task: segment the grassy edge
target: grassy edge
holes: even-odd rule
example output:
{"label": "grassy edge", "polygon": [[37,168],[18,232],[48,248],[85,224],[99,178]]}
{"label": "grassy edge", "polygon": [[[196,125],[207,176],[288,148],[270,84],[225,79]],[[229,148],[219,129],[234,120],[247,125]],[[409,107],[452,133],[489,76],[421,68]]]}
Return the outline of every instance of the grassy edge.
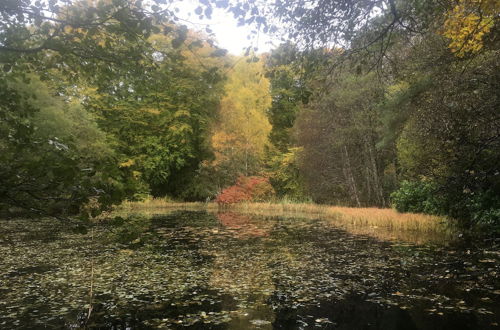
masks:
{"label": "grassy edge", "polygon": [[126,210],[147,210],[149,211],[171,209],[196,210],[205,210],[215,212],[221,211],[226,212],[232,211],[250,214],[273,216],[287,216],[291,215],[305,217],[321,217],[339,221],[345,224],[361,227],[380,227],[394,231],[413,231],[421,233],[441,233],[446,232],[452,235],[455,231],[445,217],[422,214],[408,213],[400,213],[393,209],[389,208],[377,208],[373,207],[365,208],[355,208],[325,205],[320,205],[312,203],[295,203],[283,202],[279,203],[267,202],[251,202],[234,204],[222,207],[214,203],[207,203],[199,202],[185,203],[175,202],[165,199],[156,198],[141,202],[126,202],[120,207]]}

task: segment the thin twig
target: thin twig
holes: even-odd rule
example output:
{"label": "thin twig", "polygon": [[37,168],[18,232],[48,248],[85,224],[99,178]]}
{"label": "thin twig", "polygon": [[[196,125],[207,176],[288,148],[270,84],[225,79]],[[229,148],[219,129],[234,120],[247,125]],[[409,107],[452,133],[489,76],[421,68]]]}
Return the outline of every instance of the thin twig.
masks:
{"label": "thin twig", "polygon": [[87,318],[86,323],[89,321],[93,308],[93,297],[94,277],[94,251],[93,247],[94,243],[94,227],[92,227],[91,232],[91,274],[90,283],[89,302],[89,306]]}

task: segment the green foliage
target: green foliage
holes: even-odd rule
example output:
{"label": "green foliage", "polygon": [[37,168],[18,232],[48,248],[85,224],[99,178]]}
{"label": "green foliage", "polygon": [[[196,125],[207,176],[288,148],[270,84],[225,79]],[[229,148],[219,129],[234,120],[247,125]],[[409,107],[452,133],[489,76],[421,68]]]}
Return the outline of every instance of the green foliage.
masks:
{"label": "green foliage", "polygon": [[[0,8],[0,51],[2,99],[0,104],[1,128],[0,144],[2,161],[0,204],[3,210],[20,208],[34,213],[71,214],[82,211],[88,216],[95,216],[99,210],[126,198],[139,198],[152,191],[155,195],[178,194],[189,181],[201,160],[210,158],[208,131],[220,98],[222,75],[219,69],[225,65],[224,53],[184,27],[172,24],[173,11],[148,3],[124,1],[68,1],[63,4],[52,1],[21,1],[9,1]],[[29,86],[28,77],[35,81]]]}
{"label": "green foliage", "polygon": [[[210,61],[210,52],[214,49],[207,45],[196,50],[195,54],[181,46],[174,49],[169,46],[169,39],[159,35],[152,35],[152,41],[162,53],[162,59],[156,62],[156,69],[139,75],[133,75],[124,79],[120,77],[108,81],[108,87],[90,95],[86,105],[98,116],[99,126],[117,140],[116,148],[122,157],[121,166],[129,168],[136,173],[137,178],[149,186],[154,197],[169,194],[176,196],[186,195],[185,189],[190,183],[200,162],[210,157],[208,138],[222,92],[222,77],[220,70],[222,63]],[[193,55],[198,59],[205,57],[205,64],[194,62]]]}
{"label": "green foliage", "polygon": [[6,63],[14,70],[27,71],[36,70],[44,74],[53,69],[62,73],[66,80],[77,81],[84,77],[96,84],[106,77],[136,69],[138,73],[148,60],[148,50],[151,46],[145,41],[152,32],[160,32],[157,24],[165,22],[168,16],[155,15],[154,20],[151,8],[139,1],[118,0],[110,1],[84,1],[74,0],[62,2],[43,0],[34,2],[25,0],[7,1],[0,9],[0,32],[0,55],[2,63]]}
{"label": "green foliage", "polygon": [[272,51],[270,56],[266,60],[266,75],[270,80],[270,85],[272,102],[267,114],[272,127],[269,137],[271,143],[282,152],[286,152],[287,149],[296,143],[293,138],[292,129],[295,123],[296,118],[302,104],[307,103],[310,93],[305,83],[302,70],[298,69],[294,64],[293,59],[297,50],[289,44],[285,44]]}
{"label": "green foliage", "polygon": [[[478,225],[498,227],[500,179],[498,172],[500,157],[499,121],[500,59],[498,51],[498,4],[490,0],[435,3],[427,0],[389,1],[314,1],[282,0],[260,9],[254,1],[201,1],[194,14],[210,19],[214,7],[226,8],[243,24],[253,24],[267,32],[277,31],[269,17],[285,25],[290,41],[263,57],[231,58],[204,36],[176,23],[175,10],[161,3],[123,0],[76,1],[8,1],[0,7],[0,213],[23,211],[35,214],[66,215],[80,213],[89,218],[125,198],[139,198],[150,193],[156,196],[170,195],[190,200],[211,198],[242,175],[266,175],[279,197],[299,200],[310,194],[314,201],[357,206],[385,206],[389,193],[397,210],[449,215],[467,227]],[[245,182],[232,187],[225,195],[263,200],[274,194],[268,182],[251,193]]]}
{"label": "green foliage", "polygon": [[[473,192],[469,190],[465,190],[461,192],[451,192],[447,186],[440,186],[430,181],[409,181],[403,180],[400,185],[400,188],[391,194],[391,205],[400,212],[425,213],[439,215],[454,213],[463,226],[497,233],[500,232],[500,198],[492,189]],[[466,218],[462,215],[468,214]]]}
{"label": "green foliage", "polygon": [[440,185],[440,195],[444,202],[442,212],[459,220],[464,226],[469,227],[482,222],[490,222],[495,220],[486,220],[500,208],[499,200],[491,197],[492,191],[498,191],[499,184],[498,171],[500,141],[498,137],[498,114],[499,102],[498,95],[499,67],[498,52],[493,51],[485,53],[468,62],[465,70],[460,60],[454,60],[445,66],[431,70],[432,82],[408,99],[404,105],[410,112],[397,142],[397,154],[400,167],[400,174],[403,179],[418,180],[426,178]]}
{"label": "green foliage", "polygon": [[367,205],[384,205],[387,192],[383,191],[384,168],[391,163],[390,154],[384,149],[378,147],[377,143],[382,135],[379,104],[383,97],[383,86],[379,84],[374,74],[359,75],[346,71],[336,76],[327,89],[328,93],[315,94],[297,119],[298,143],[304,148],[299,164],[307,190],[316,202],[330,203],[356,206]]}
{"label": "green foliage", "polygon": [[299,163],[301,148],[290,148],[288,152],[282,153],[278,153],[270,159],[269,165],[270,181],[279,198],[285,197],[297,201],[306,199],[306,194],[304,190],[304,185],[300,174]]}
{"label": "green foliage", "polygon": [[391,194],[391,204],[400,212],[425,213],[438,215],[443,213],[443,202],[437,196],[437,192],[438,188],[436,184],[428,181],[415,181],[413,182],[404,180],[400,184],[400,188]]}
{"label": "green foliage", "polygon": [[[151,32],[159,32],[159,28],[153,24],[150,8],[142,7],[141,2],[117,1],[68,1],[63,4],[56,1],[21,1],[7,1],[0,8],[0,63],[2,63],[0,77],[0,207],[3,214],[21,211],[37,215],[49,214],[54,216],[71,215],[81,212],[84,217],[94,216],[104,209],[137,191],[138,182],[131,168],[117,166],[121,156],[112,148],[117,141],[110,138],[97,126],[94,118],[79,105],[89,97],[83,91],[105,89],[107,83],[115,77],[122,77],[147,72],[151,66],[150,54],[154,51],[147,39]],[[161,23],[163,17],[156,17],[155,24]]]}
{"label": "green foliage", "polygon": [[466,204],[467,209],[468,208],[471,215],[471,220],[473,224],[480,228],[495,231],[498,235],[500,232],[500,195],[492,189],[489,190],[471,195]]}
{"label": "green foliage", "polygon": [[[398,183],[407,180],[415,184],[403,183],[395,196],[403,200],[398,194],[404,191],[417,199],[402,208],[446,214],[469,226],[494,217],[500,206],[495,198],[491,198],[492,191],[499,191],[498,166],[500,162],[498,124],[498,72],[498,0],[439,2],[417,0],[380,2],[335,0],[327,5],[324,1],[305,2],[294,0],[278,1],[261,10],[253,1],[227,1],[220,5],[232,12],[241,22],[262,27],[266,32],[274,30],[273,21],[285,26],[288,39],[297,44],[297,48],[311,50],[336,44],[342,48],[324,50],[322,65],[313,69],[302,65],[309,72],[323,72],[306,84],[315,92],[305,110],[298,107],[295,71],[289,69],[299,62],[293,47],[283,47],[269,57],[273,103],[268,115],[273,126],[270,136],[271,143],[284,155],[290,147],[300,146],[304,149],[299,171],[315,201],[356,205],[384,205],[386,198]],[[274,173],[279,173],[281,155],[271,162]],[[423,204],[430,192],[439,186],[434,192],[439,203],[430,200]],[[296,126],[298,141],[294,141],[292,130],[293,122]],[[368,73],[376,67],[378,76]]]}
{"label": "green foliage", "polygon": [[87,216],[96,216],[99,210],[119,201],[133,190],[133,183],[126,180],[127,173],[114,166],[116,160],[113,151],[105,145],[106,137],[97,127],[91,116],[77,104],[51,94],[51,90],[35,76],[31,76],[24,81],[3,75],[2,101],[0,105],[0,115],[3,120],[0,141],[0,212],[5,213],[20,211],[36,214],[69,215],[80,213],[82,205],[87,203],[92,199],[96,201],[95,207],[88,210]]}
{"label": "green foliage", "polygon": [[108,228],[108,239],[112,242],[117,242],[122,244],[126,244],[130,247],[136,247],[140,246],[145,242],[140,239],[144,236],[144,232],[151,228],[151,218],[141,215],[130,215],[125,218],[118,216],[112,219],[106,224]]}

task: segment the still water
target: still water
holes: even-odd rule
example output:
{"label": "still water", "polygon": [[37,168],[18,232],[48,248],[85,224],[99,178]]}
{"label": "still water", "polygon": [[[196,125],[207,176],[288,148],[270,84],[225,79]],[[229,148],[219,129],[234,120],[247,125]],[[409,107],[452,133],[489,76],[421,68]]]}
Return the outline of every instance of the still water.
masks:
{"label": "still water", "polygon": [[500,254],[497,249],[463,245],[416,245],[395,241],[384,241],[347,232],[328,220],[251,216],[234,213],[217,213],[178,211],[169,214],[152,216],[138,215],[101,224],[84,233],[65,228],[56,220],[0,220],[0,329],[181,329],[413,329],[499,329],[500,305]]}

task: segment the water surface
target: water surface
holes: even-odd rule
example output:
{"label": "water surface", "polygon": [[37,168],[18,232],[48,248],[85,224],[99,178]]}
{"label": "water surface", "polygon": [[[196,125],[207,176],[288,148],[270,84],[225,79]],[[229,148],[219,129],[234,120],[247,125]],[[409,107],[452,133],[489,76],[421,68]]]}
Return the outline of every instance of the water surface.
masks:
{"label": "water surface", "polygon": [[[351,234],[326,220],[271,217],[256,217],[234,213],[217,213],[180,211],[165,215],[137,216],[99,225],[85,234],[70,231],[55,220],[0,220],[0,329],[30,329],[51,328],[130,329],[183,328],[208,329],[498,329],[500,310],[499,253],[497,249],[470,246],[424,245],[382,241],[366,236]],[[93,296],[88,295],[92,281]],[[93,311],[88,315],[90,304]]]}

